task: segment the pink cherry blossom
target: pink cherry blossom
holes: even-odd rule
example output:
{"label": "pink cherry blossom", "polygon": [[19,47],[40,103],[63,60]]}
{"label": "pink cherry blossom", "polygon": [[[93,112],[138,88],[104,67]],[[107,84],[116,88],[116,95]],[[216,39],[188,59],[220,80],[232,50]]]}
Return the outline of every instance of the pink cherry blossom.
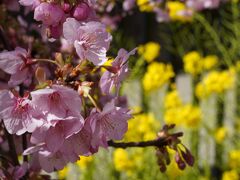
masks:
{"label": "pink cherry blossom", "polygon": [[67,164],[67,163],[71,162],[73,163],[79,160],[79,156],[78,156],[75,154],[67,154],[63,153],[60,151],[53,153],[46,150],[44,151],[39,151],[38,154],[38,158],[41,168],[47,172],[52,172],[56,170],[60,170],[64,168]]}
{"label": "pink cherry blossom", "polygon": [[79,155],[90,155],[94,152],[91,147],[92,131],[91,132],[90,122],[87,120],[86,119],[83,128],[76,134],[75,134],[69,138],[65,141],[65,147],[68,148],[68,147],[74,151],[74,153],[78,154]]}
{"label": "pink cherry blossom", "polygon": [[219,6],[220,2],[220,0],[187,0],[187,3],[186,1],[187,6],[194,9],[199,11],[205,9],[210,9],[217,8]]}
{"label": "pink cherry blossom", "polygon": [[42,21],[43,24],[49,26],[51,25],[54,26],[58,25],[60,23],[64,16],[64,12],[59,5],[56,4],[43,2],[35,8],[34,15],[34,19],[38,21]]}
{"label": "pink cherry blossom", "polygon": [[11,179],[18,180],[22,179],[22,178],[26,173],[28,169],[28,165],[25,161],[24,163],[18,166],[14,166],[10,164],[9,165],[8,169],[6,170],[5,170],[2,168],[0,168],[0,179],[2,180],[6,180]]}
{"label": "pink cherry blossom", "polygon": [[123,4],[123,8],[125,11],[129,11],[129,10],[133,9],[133,8],[136,4],[135,5],[136,1],[137,0],[124,0]]}
{"label": "pink cherry blossom", "polygon": [[[71,133],[68,135],[72,134],[71,136],[66,138],[60,133],[55,134],[51,132],[47,132],[43,129],[40,128],[33,133],[31,139],[31,143],[36,144],[35,146],[31,147],[24,151],[23,155],[27,155],[32,154],[33,157],[35,157],[35,161],[39,161],[39,165],[40,165],[42,169],[48,172],[52,172],[54,169],[59,170],[63,168],[67,163],[72,162],[79,160],[79,155],[91,155],[93,151],[91,149],[91,131],[89,123],[85,123],[84,127],[76,134]],[[69,129],[66,126],[71,127],[70,129],[76,129],[73,132],[78,129],[75,125],[63,120],[67,123],[61,125],[61,128]],[[42,134],[46,133],[44,139]],[[50,128],[46,131],[52,131]],[[55,132],[59,130],[54,130]],[[37,160],[36,158],[37,155]]]}
{"label": "pink cherry blossom", "polygon": [[28,99],[24,97],[24,98],[14,96],[10,91],[4,90],[0,92],[0,102],[4,102],[5,103],[0,103],[0,118],[3,119],[4,124],[7,130],[10,134],[15,134],[20,135],[26,132],[33,132],[35,129],[43,124],[43,117],[41,113],[36,109],[35,108]]}
{"label": "pink cherry blossom", "polygon": [[110,42],[112,38],[110,34],[106,31],[106,27],[102,24],[100,22],[92,21],[84,23],[79,22],[73,18],[67,18],[66,22],[63,25],[63,33],[65,38],[72,44],[73,44],[76,49],[76,51],[81,60],[86,60],[86,59],[94,63],[94,65],[100,65],[107,61],[106,54],[106,53],[109,48]]}
{"label": "pink cherry blossom", "polygon": [[65,118],[69,116],[78,117],[78,118],[82,118],[81,113],[80,115],[81,104],[81,100],[77,92],[70,88],[63,86],[58,85],[54,85],[50,88],[47,88],[38,90],[31,92],[32,99],[32,103],[37,106],[38,106],[40,110],[44,112],[46,114],[48,114],[48,120],[51,119],[55,119],[56,117],[61,118]]}
{"label": "pink cherry blossom", "polygon": [[73,135],[78,133],[82,128],[84,123],[83,118],[69,117],[68,118],[62,119],[58,119],[52,120],[56,123],[52,124],[45,124],[41,127],[40,127],[33,132],[31,138],[31,143],[36,144],[42,143],[44,142],[47,148],[50,152],[54,152],[58,151],[65,141],[65,140]]}
{"label": "pink cherry blossom", "polygon": [[83,21],[87,19],[91,11],[90,7],[87,5],[89,4],[87,4],[83,2],[83,3],[78,4],[74,9],[73,12],[73,17],[79,21]]}
{"label": "pink cherry blossom", "polygon": [[105,105],[102,112],[98,112],[94,109],[91,114],[87,119],[88,120],[89,120],[92,131],[92,139],[91,144],[92,148],[96,150],[100,146],[105,147],[105,149],[108,145],[107,146],[107,141],[112,139],[117,140],[121,140],[123,137],[128,128],[128,125],[127,120],[131,118],[131,115],[129,114],[129,110],[125,108],[116,107],[114,101],[111,101]]}
{"label": "pink cherry blossom", "polygon": [[19,3],[24,6],[31,6],[33,8],[37,7],[40,3],[40,0],[19,0]]}
{"label": "pink cherry blossom", "polygon": [[103,94],[109,94],[114,85],[117,93],[117,95],[120,87],[120,84],[127,75],[128,73],[128,66],[127,61],[130,55],[132,55],[135,53],[136,49],[135,49],[128,53],[126,50],[122,49],[120,49],[117,56],[112,64],[112,66],[108,68],[109,67],[105,67],[110,71],[106,71],[102,76],[99,84]]}
{"label": "pink cherry blossom", "polygon": [[31,81],[32,76],[34,67],[33,68],[33,63],[26,50],[19,47],[18,47],[13,51],[5,51],[1,53],[0,54],[0,69],[9,74],[11,74],[11,77],[8,83],[11,86],[15,86],[25,82],[25,83],[29,84]]}

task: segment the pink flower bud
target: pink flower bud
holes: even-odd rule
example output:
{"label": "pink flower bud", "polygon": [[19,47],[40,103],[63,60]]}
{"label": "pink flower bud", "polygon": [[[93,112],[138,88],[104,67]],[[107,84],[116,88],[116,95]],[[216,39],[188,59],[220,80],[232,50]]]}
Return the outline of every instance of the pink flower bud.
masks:
{"label": "pink flower bud", "polygon": [[46,3],[44,2],[37,6],[34,12],[34,19],[38,21],[42,21],[43,24],[49,26],[54,26],[58,25],[60,21],[61,21],[64,16],[64,13],[60,6],[56,4]]}
{"label": "pink flower bud", "polygon": [[61,24],[56,26],[51,26],[49,27],[50,33],[50,37],[53,38],[58,39],[62,34],[62,25]]}
{"label": "pink flower bud", "polygon": [[194,158],[190,151],[186,148],[185,151],[187,152],[185,152],[181,150],[181,154],[186,163],[190,166],[193,166],[194,164]]}
{"label": "pink flower bud", "polygon": [[179,153],[176,153],[175,158],[175,162],[177,163],[178,167],[180,170],[184,170],[186,168],[186,164],[185,163],[182,159]]}
{"label": "pink flower bud", "polygon": [[82,3],[78,5],[74,8],[73,13],[73,17],[79,21],[82,21],[87,19],[91,10],[90,11],[90,7],[85,3]]}
{"label": "pink flower bud", "polygon": [[70,12],[72,8],[70,4],[68,3],[64,3],[62,6],[62,8],[65,13],[69,13]]}

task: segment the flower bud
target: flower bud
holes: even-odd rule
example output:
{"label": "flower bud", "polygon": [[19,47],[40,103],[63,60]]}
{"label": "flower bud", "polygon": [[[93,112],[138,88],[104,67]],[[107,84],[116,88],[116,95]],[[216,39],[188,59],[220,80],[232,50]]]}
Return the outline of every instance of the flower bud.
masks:
{"label": "flower bud", "polygon": [[70,4],[68,3],[64,3],[62,6],[62,8],[65,13],[69,13],[70,12],[72,8]]}
{"label": "flower bud", "polygon": [[58,26],[50,26],[49,29],[49,36],[47,36],[51,38],[58,39],[62,34],[62,29],[61,25],[56,25]]}
{"label": "flower bud", "polygon": [[73,17],[79,21],[83,21],[87,19],[90,13],[90,11],[91,11],[89,6],[85,3],[82,3],[78,5],[74,8],[73,13]]}
{"label": "flower bud", "polygon": [[44,2],[45,3],[42,3],[38,6],[36,8],[34,12],[34,19],[38,21],[42,21],[43,24],[49,26],[54,26],[58,25],[60,21],[61,21],[64,16],[64,13],[60,6],[56,4],[52,4]]}
{"label": "flower bud", "polygon": [[46,80],[46,74],[43,68],[42,67],[38,67],[35,73],[35,76],[38,82],[40,83],[44,83]]}
{"label": "flower bud", "polygon": [[176,153],[175,158],[176,164],[177,162],[178,167],[180,170],[184,170],[186,168],[186,164],[185,163],[182,159],[179,153]]}
{"label": "flower bud", "polygon": [[186,152],[185,152],[181,150],[181,154],[186,163],[190,166],[193,166],[194,164],[194,158],[190,151],[187,149],[186,148]]}

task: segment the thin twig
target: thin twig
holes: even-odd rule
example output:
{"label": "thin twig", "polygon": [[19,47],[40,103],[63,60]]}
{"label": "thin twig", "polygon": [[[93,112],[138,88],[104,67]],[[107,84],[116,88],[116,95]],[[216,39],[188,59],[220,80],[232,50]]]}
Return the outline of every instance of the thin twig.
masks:
{"label": "thin twig", "polygon": [[3,44],[5,49],[9,51],[12,50],[11,44],[10,46],[8,39],[7,41],[6,35],[1,25],[0,28],[0,42],[1,40]]}
{"label": "thin twig", "polygon": [[134,142],[120,142],[108,141],[108,145],[111,147],[118,148],[122,148],[124,149],[132,147],[137,147],[141,148],[148,147],[161,147],[165,146],[169,144],[169,141],[171,141],[171,136],[178,137],[184,136],[183,135],[183,133],[179,132],[164,138],[160,138],[153,140],[148,141]]}
{"label": "thin twig", "polygon": [[4,128],[6,137],[7,137],[9,148],[9,154],[12,159],[13,162],[15,166],[19,165],[18,157],[17,155],[16,148],[14,142],[13,136],[7,132],[6,128]]}

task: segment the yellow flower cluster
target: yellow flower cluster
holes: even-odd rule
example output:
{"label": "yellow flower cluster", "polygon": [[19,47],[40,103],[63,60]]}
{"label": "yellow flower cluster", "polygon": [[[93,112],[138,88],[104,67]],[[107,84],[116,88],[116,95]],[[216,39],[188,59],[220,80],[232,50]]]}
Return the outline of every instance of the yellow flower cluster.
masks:
{"label": "yellow flower cluster", "polygon": [[153,114],[138,114],[140,115],[135,115],[128,123],[128,130],[124,137],[124,140],[127,141],[138,141],[145,140],[143,141],[150,140],[156,138],[157,130],[159,130],[160,126],[160,122],[154,118]]}
{"label": "yellow flower cluster", "polygon": [[140,11],[143,12],[149,12],[153,11],[154,6],[152,5],[150,0],[137,0],[136,2],[138,6]]}
{"label": "yellow flower cluster", "polygon": [[189,73],[194,76],[200,74],[205,70],[209,70],[213,68],[213,67],[217,65],[218,61],[218,57],[214,55],[210,55],[205,57],[203,57],[196,51],[192,51],[188,53],[183,57],[184,67],[185,72]]}
{"label": "yellow flower cluster", "polygon": [[147,150],[143,149],[132,149],[128,150],[120,149],[116,149],[113,153],[113,161],[115,169],[120,172],[126,172],[127,176],[131,177],[131,178],[135,179],[134,176],[135,176],[137,172],[141,171],[144,167],[144,162],[145,164],[146,158],[144,161],[144,154],[145,154]]}
{"label": "yellow flower cluster", "polygon": [[240,150],[233,150],[229,152],[229,166],[232,168],[240,168]]}
{"label": "yellow flower cluster", "polygon": [[173,91],[168,93],[165,98],[165,103],[164,101],[165,108],[164,119],[167,124],[170,124],[183,125],[190,128],[196,128],[199,124],[201,122],[202,114],[200,108],[191,104],[183,104],[181,99],[180,98],[178,93],[177,90],[173,90]]}
{"label": "yellow flower cluster", "polygon": [[215,66],[217,65],[218,61],[219,61],[217,56],[213,55],[209,55],[205,57],[204,57],[202,61],[203,61],[203,69],[206,70],[210,70]]}
{"label": "yellow flower cluster", "polygon": [[[80,156],[80,160],[76,162],[76,164],[80,169],[84,171],[85,170],[86,170],[89,165],[93,162],[93,156]],[[69,167],[67,166],[65,166],[64,169],[63,169],[57,173],[59,179],[66,179],[67,176],[69,172]]]}
{"label": "yellow flower cluster", "polygon": [[65,179],[67,176],[69,169],[66,165],[62,170],[58,171],[58,173],[57,174],[59,179]]}
{"label": "yellow flower cluster", "polygon": [[142,55],[144,59],[148,62],[152,62],[154,60],[159,56],[160,52],[160,48],[161,48],[159,44],[155,42],[149,42],[144,45],[141,45],[138,49],[138,50],[139,55]]}
{"label": "yellow flower cluster", "polygon": [[229,170],[231,171],[226,171],[223,173],[222,180],[239,180],[240,177],[239,176],[238,172],[235,170]]}
{"label": "yellow flower cluster", "polygon": [[227,136],[228,132],[227,128],[225,127],[221,127],[217,129],[215,133],[215,139],[218,144],[219,142],[219,144],[223,142]]}
{"label": "yellow flower cluster", "polygon": [[175,90],[177,89],[173,90],[167,93],[166,97],[165,95],[164,105],[165,109],[168,109],[178,107],[182,105],[182,101],[177,90]]}
{"label": "yellow flower cluster", "polygon": [[196,87],[195,94],[196,92],[197,97],[202,98],[208,97],[210,95],[216,93],[216,94],[223,93],[227,90],[233,88],[235,79],[235,71],[232,69],[228,70],[220,71],[212,71],[206,76],[203,79]]}
{"label": "yellow flower cluster", "polygon": [[129,171],[130,174],[132,172],[130,171],[134,168],[134,164],[129,158],[129,156],[127,151],[123,149],[116,149],[114,152],[113,156],[113,160],[115,167],[117,171]]}
{"label": "yellow flower cluster", "polygon": [[[129,121],[129,125],[128,130],[124,137],[123,141],[144,141],[151,140],[155,138],[156,138],[157,130],[159,130],[160,126],[160,124],[158,120],[156,120],[152,114],[138,114],[140,115],[136,115],[130,120]],[[142,160],[143,162],[143,159],[144,149],[132,149],[128,151],[126,150],[120,149],[116,149],[113,154],[114,163],[116,170],[122,172],[126,172],[128,176],[132,176],[136,170],[136,169],[140,170],[143,165]]]}
{"label": "yellow flower cluster", "polygon": [[148,66],[147,71],[144,76],[143,79],[143,86],[144,90],[148,92],[154,90],[155,90],[161,87],[165,84],[173,77],[174,77],[174,74],[172,66],[168,64],[159,63],[157,62],[153,62]]}
{"label": "yellow flower cluster", "polygon": [[79,161],[76,162],[78,163],[76,163],[78,167],[82,170],[86,170],[86,169],[93,161],[93,156],[81,156]]}
{"label": "yellow flower cluster", "polygon": [[168,1],[166,4],[167,10],[168,8],[170,18],[175,21],[190,21],[192,18],[192,16],[190,16],[186,15],[186,12],[189,11],[189,10],[184,3],[177,1]]}

